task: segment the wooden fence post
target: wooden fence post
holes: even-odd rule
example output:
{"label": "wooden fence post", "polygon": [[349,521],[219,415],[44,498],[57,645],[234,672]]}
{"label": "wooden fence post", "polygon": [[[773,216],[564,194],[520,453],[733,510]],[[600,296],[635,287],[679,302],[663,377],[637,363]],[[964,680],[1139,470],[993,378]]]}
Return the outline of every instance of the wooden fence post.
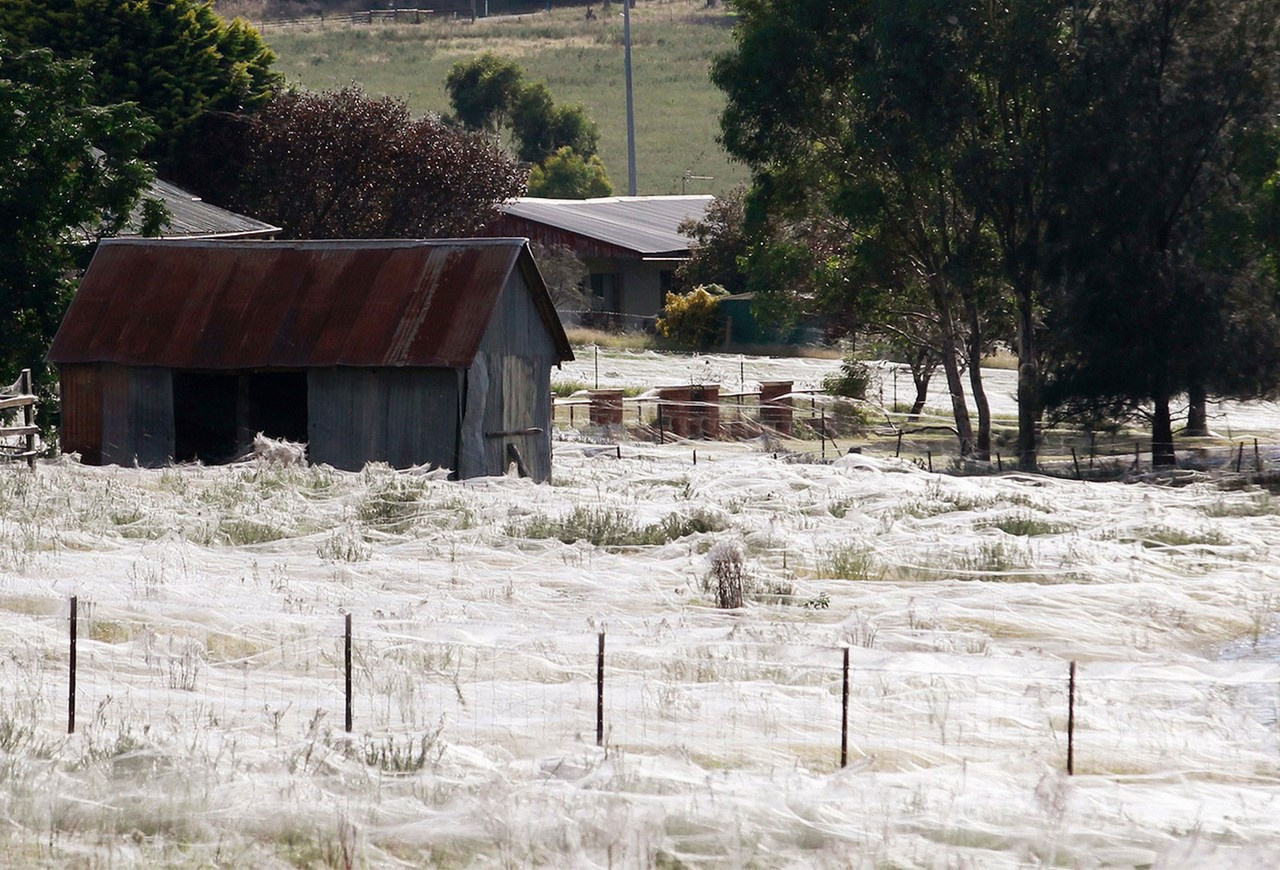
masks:
{"label": "wooden fence post", "polygon": [[847,767],[848,733],[849,680],[850,652],[848,645],[843,648],[842,689],[842,711],[841,734],[841,757],[840,764],[841,768]]}
{"label": "wooden fence post", "polygon": [[1074,660],[1070,662],[1069,671],[1068,721],[1067,726],[1067,772],[1069,776],[1074,774],[1074,717],[1076,677],[1077,664]]}
{"label": "wooden fence post", "polygon": [[76,715],[75,711],[77,666],[77,625],[78,599],[73,595],[70,600],[69,635],[69,679],[68,702],[68,734],[74,734]]}
{"label": "wooden fence post", "polygon": [[[33,431],[35,424],[35,408],[34,401],[23,406],[23,425],[27,430],[24,441],[28,467],[34,469],[35,461],[35,435]],[[28,367],[20,372],[20,392],[29,396],[34,396],[34,391],[31,371]]]}
{"label": "wooden fence post", "polygon": [[1239,443],[1235,472],[1240,474],[1242,466],[1244,442]]}
{"label": "wooden fence post", "polygon": [[596,740],[597,746],[603,746],[604,732],[604,679],[605,657],[605,633],[602,629],[598,635],[597,672],[597,704],[596,727]]}
{"label": "wooden fence post", "polygon": [[1077,454],[1075,446],[1071,447],[1073,462],[1077,479],[1081,479],[1081,472]]}
{"label": "wooden fence post", "polygon": [[345,731],[350,734],[353,729],[352,664],[352,615],[348,612],[345,616],[345,647],[344,651],[345,667]]}

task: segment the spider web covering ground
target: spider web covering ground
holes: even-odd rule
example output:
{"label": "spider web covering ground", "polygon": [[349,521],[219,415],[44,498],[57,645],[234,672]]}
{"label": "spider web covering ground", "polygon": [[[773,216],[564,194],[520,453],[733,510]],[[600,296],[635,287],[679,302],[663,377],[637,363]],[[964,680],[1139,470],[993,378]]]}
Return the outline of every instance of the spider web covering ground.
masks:
{"label": "spider web covering ground", "polygon": [[[150,470],[82,467],[66,459],[0,471],[0,863],[16,866],[311,866],[388,865],[612,867],[791,866],[1263,865],[1280,846],[1280,648],[1276,632],[1280,499],[1266,491],[1080,482],[1014,474],[979,478],[930,475],[909,462],[848,455],[828,464],[777,459],[752,444],[701,443],[695,467],[686,446],[633,445],[620,461],[612,448],[558,440],[551,485],[504,477],[456,483],[372,465],[360,474],[263,462]],[[715,608],[713,549],[741,555],[745,606],[731,612]],[[77,733],[66,735],[68,598],[78,606]],[[354,730],[344,732],[344,613],[352,613]],[[1068,661],[1077,660],[1074,778],[1065,772]],[[595,746],[598,632],[606,632],[604,747]],[[850,650],[848,767],[839,768],[842,658]]]}

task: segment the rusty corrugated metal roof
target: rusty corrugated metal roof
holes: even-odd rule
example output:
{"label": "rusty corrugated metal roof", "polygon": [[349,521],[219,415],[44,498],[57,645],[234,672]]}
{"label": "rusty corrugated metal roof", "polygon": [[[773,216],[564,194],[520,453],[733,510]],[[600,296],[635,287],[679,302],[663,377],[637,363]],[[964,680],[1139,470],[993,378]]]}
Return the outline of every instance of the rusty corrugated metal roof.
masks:
{"label": "rusty corrugated metal roof", "polygon": [[211,241],[113,239],[101,243],[64,318],[47,358],[54,363],[102,362],[199,370],[357,366],[469,366],[497,301],[513,270],[519,263],[562,359],[573,358],[566,337],[523,239],[328,241]]}

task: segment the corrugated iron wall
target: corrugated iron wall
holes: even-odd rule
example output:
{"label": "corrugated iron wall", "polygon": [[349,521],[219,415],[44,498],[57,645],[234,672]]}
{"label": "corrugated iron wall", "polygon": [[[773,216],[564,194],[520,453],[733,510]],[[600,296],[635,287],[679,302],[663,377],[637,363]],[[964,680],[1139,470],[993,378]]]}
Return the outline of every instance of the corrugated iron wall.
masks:
{"label": "corrugated iron wall", "polygon": [[508,466],[507,444],[513,444],[518,449],[532,478],[541,482],[551,477],[551,401],[549,381],[550,368],[557,360],[556,349],[519,275],[513,274],[499,301],[488,330],[481,343],[480,356],[484,357],[488,383],[485,396],[473,391],[467,401],[483,401],[483,474],[503,474]]}
{"label": "corrugated iron wall", "polygon": [[170,372],[165,369],[129,367],[109,364],[64,364],[59,367],[62,393],[62,426],[60,434],[62,452],[78,452],[85,464],[140,465],[146,467],[163,465],[172,460],[174,449],[172,386]]}
{"label": "corrugated iron wall", "polygon": [[59,430],[60,448],[63,453],[78,453],[85,464],[98,465],[102,463],[102,398],[99,374],[100,366],[95,364],[64,364],[59,367],[61,402],[61,425]]}
{"label": "corrugated iron wall", "polygon": [[308,374],[309,460],[347,470],[360,470],[368,461],[382,461],[399,468],[428,463],[456,470],[458,418],[459,372],[453,369],[405,368],[346,368],[312,369]]}

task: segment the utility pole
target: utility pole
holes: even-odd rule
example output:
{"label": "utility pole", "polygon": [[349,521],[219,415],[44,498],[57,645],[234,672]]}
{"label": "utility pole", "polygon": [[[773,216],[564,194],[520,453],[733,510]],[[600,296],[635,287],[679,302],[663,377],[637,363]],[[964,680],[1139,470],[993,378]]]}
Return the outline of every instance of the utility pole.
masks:
{"label": "utility pole", "polygon": [[629,12],[632,0],[623,0],[625,64],[626,110],[627,142],[628,154],[628,196],[637,196],[635,141],[635,132],[633,102],[630,21]]}

